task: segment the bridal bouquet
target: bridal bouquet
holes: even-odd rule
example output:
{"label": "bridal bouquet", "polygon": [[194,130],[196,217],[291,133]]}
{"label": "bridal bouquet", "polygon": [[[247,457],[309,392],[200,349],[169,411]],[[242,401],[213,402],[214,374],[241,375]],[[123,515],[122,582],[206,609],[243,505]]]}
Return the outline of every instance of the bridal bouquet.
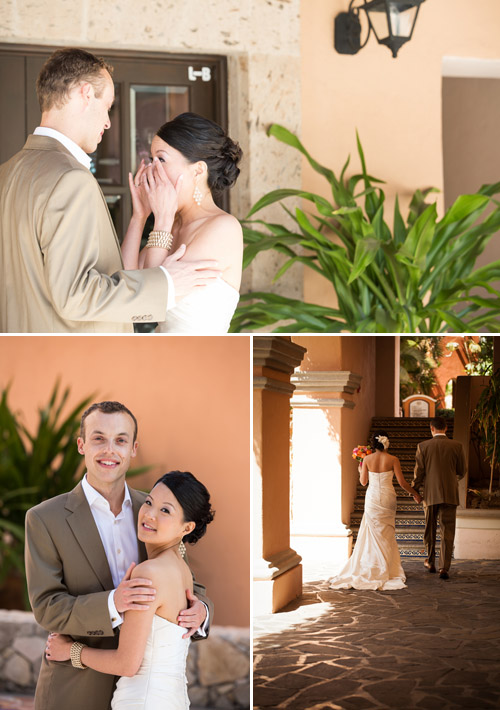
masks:
{"label": "bridal bouquet", "polygon": [[352,454],[352,458],[361,463],[362,463],[365,457],[373,452],[370,446],[359,445],[354,448]]}

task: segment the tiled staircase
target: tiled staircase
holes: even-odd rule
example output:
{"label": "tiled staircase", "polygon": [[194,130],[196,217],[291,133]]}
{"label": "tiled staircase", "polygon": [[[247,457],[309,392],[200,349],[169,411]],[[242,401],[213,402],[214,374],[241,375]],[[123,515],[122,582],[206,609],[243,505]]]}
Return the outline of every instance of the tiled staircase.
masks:
{"label": "tiled staircase", "polygon": [[[411,483],[413,476],[416,449],[418,443],[430,437],[430,418],[373,418],[369,439],[373,430],[382,430],[386,431],[390,440],[390,453],[398,457],[401,463],[403,473],[407,481]],[[424,529],[424,514],[422,505],[418,505],[394,480],[397,497],[396,528],[396,537],[400,551],[401,557],[425,557],[425,552],[423,539]],[[353,533],[353,538],[355,542],[363,513],[366,489],[358,483],[357,495],[351,519],[350,527]],[[447,420],[448,425],[447,434],[452,439],[453,433],[453,420]],[[438,525],[436,551],[438,555],[440,535]]]}

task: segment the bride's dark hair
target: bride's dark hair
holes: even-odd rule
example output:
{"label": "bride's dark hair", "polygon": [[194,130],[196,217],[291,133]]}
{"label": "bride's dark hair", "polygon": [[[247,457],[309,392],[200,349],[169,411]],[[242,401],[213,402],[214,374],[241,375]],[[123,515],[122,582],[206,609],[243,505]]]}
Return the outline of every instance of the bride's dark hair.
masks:
{"label": "bride's dark hair", "polygon": [[162,483],[170,489],[182,508],[185,522],[194,522],[195,526],[194,530],[183,538],[183,542],[191,543],[195,543],[205,534],[207,525],[213,520],[215,512],[213,510],[210,503],[210,495],[206,487],[189,472],[172,471],[163,475],[154,485]]}
{"label": "bride's dark hair", "polygon": [[191,163],[203,160],[208,166],[208,185],[214,197],[234,185],[240,172],[238,164],[242,157],[242,152],[238,143],[234,142],[218,124],[195,113],[187,112],[179,115],[172,120],[162,125],[157,132],[157,136],[181,153]]}
{"label": "bride's dark hair", "polygon": [[378,430],[373,433],[373,434],[371,438],[371,446],[372,448],[377,450],[384,451],[384,445],[379,441],[378,441],[377,437],[382,436],[389,438],[387,432],[382,430]]}

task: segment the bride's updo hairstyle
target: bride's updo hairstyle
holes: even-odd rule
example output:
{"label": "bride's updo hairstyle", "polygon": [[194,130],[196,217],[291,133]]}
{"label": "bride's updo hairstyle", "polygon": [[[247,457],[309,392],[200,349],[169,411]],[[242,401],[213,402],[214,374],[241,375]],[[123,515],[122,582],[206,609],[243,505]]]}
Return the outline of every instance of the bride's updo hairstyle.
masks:
{"label": "bride's updo hairstyle", "polygon": [[179,115],[172,120],[162,125],[157,133],[158,137],[177,150],[191,163],[203,160],[208,166],[208,185],[213,196],[217,196],[234,185],[240,172],[238,165],[242,156],[242,151],[238,143],[234,142],[218,124],[195,113],[187,112]]}
{"label": "bride's updo hairstyle", "polygon": [[[383,451],[387,448],[389,444],[389,440],[387,432],[380,430],[376,430],[372,436],[371,441],[371,449]],[[387,444],[388,445],[384,446],[384,439],[387,440]],[[382,437],[382,441],[378,440]]]}
{"label": "bride's updo hairstyle", "polygon": [[163,475],[155,484],[163,483],[173,494],[179,503],[183,511],[184,518],[184,522],[195,522],[195,527],[192,532],[183,537],[183,542],[192,544],[196,542],[205,534],[207,526],[214,518],[214,512],[211,507],[210,500],[210,495],[206,487],[189,472],[172,471]]}

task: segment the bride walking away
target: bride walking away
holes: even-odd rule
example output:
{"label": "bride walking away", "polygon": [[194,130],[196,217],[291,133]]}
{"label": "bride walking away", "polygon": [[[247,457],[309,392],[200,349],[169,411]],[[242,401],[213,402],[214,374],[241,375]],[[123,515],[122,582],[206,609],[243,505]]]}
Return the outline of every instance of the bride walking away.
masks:
{"label": "bride walking away", "polygon": [[421,496],[406,481],[403,475],[399,459],[388,453],[389,440],[385,431],[379,431],[374,433],[371,445],[374,452],[364,458],[360,474],[360,481],[363,486],[369,484],[365,500],[365,508],[356,543],[353,553],[339,574],[329,580],[329,587],[333,589],[341,589],[394,590],[406,587],[406,577],[402,566],[395,535],[396,494],[393,484],[394,475],[401,487],[411,495],[417,503],[421,503]]}

